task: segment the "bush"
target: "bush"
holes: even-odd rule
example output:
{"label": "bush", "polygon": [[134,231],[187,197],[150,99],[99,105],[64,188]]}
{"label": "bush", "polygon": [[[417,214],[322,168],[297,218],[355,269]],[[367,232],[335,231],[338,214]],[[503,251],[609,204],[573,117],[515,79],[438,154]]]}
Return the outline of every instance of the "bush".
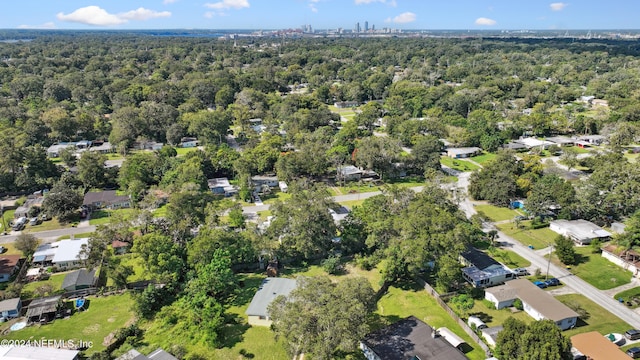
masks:
{"label": "bush", "polygon": [[376,266],[378,262],[377,259],[372,256],[363,256],[359,254],[356,254],[354,258],[357,266],[364,270],[368,271],[372,269]]}
{"label": "bush", "polygon": [[486,308],[487,307],[488,309],[495,310],[496,308],[496,307],[494,303],[486,299],[483,299],[482,302]]}
{"label": "bush", "polygon": [[343,268],[340,259],[340,257],[338,256],[333,255],[322,261],[322,266],[323,268],[328,274],[335,275],[341,272],[342,272]]}
{"label": "bush", "polygon": [[514,307],[519,310],[523,310],[523,304],[521,300],[520,299],[516,299],[513,304]]}

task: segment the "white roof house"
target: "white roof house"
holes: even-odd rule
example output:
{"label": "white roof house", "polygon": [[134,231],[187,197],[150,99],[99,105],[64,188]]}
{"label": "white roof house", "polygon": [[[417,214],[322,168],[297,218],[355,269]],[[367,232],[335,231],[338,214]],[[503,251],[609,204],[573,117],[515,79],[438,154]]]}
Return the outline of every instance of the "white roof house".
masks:
{"label": "white roof house", "polygon": [[590,244],[595,239],[606,239],[612,236],[612,234],[598,226],[586,220],[581,219],[577,220],[554,220],[550,222],[550,230],[551,230],[561,235],[571,238],[572,240],[580,245]]}
{"label": "white roof house", "polygon": [[539,148],[546,149],[550,146],[556,144],[554,143],[549,141],[543,140],[541,140],[532,137],[526,138],[525,138],[515,141],[524,145],[528,148],[530,149],[535,148]]}
{"label": "white roof house", "polygon": [[50,262],[54,265],[64,268],[81,265],[81,260],[85,260],[87,256],[81,256],[81,251],[83,246],[87,247],[89,238],[71,239],[57,241],[56,242],[39,246],[33,256],[33,261],[37,263],[43,263]]}
{"label": "white roof house", "polygon": [[10,346],[0,346],[0,359],[9,360],[74,360],[79,359],[79,351],[75,350],[68,350],[45,346],[40,347],[32,346],[22,346],[18,347]]}

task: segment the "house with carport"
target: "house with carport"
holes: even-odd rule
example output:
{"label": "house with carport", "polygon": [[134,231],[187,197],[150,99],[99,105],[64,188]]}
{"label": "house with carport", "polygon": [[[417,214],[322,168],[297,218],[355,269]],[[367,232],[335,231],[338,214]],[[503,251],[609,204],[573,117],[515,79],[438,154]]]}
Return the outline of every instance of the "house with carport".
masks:
{"label": "house with carport", "polygon": [[515,274],[503,265],[485,253],[473,247],[469,247],[468,249],[460,254],[459,260],[466,267],[461,270],[463,278],[477,288],[483,288],[498,285],[515,278]]}
{"label": "house with carport", "polygon": [[578,245],[588,245],[594,240],[607,241],[612,235],[612,234],[593,223],[583,219],[573,220],[566,220],[563,219],[559,220],[554,220],[550,222],[549,229],[563,236],[570,238]]}

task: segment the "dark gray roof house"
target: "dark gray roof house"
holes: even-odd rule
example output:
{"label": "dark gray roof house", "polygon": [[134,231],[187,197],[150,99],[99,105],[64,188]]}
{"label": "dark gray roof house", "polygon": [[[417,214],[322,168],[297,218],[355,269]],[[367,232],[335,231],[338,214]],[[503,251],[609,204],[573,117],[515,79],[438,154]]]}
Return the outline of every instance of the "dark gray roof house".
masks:
{"label": "dark gray roof house", "polygon": [[369,360],[410,360],[414,359],[431,360],[461,360],[468,359],[465,355],[442,336],[441,336],[429,325],[421,321],[414,316],[410,316],[391,325],[369,334],[360,342],[360,346],[365,356]]}
{"label": "dark gray roof house", "polygon": [[277,297],[281,295],[287,296],[297,287],[296,280],[284,278],[271,278],[265,279],[254,296],[246,312],[248,316],[248,323],[251,325],[270,326],[272,322],[268,315],[267,309],[270,303]]}
{"label": "dark gray roof house", "polygon": [[126,208],[130,207],[130,198],[125,195],[117,195],[116,190],[108,190],[104,191],[94,192],[89,192],[84,195],[83,205],[96,209],[104,208],[115,209],[122,208]]}
{"label": "dark gray roof house", "polygon": [[94,287],[97,279],[95,275],[96,271],[95,269],[90,271],[86,269],[78,269],[67,274],[63,280],[62,289],[68,291],[72,291]]}

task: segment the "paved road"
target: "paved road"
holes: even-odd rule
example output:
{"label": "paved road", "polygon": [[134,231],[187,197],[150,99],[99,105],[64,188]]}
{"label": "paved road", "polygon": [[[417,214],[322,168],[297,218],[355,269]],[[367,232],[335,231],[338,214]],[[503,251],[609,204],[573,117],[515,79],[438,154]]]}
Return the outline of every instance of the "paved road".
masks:
{"label": "paved road", "polygon": [[[36,236],[36,237],[45,241],[46,242],[52,242],[57,238],[61,236],[66,236],[74,234],[85,233],[91,232],[95,231],[96,227],[89,225],[91,226],[77,227],[37,232],[30,233]],[[20,233],[21,232],[13,232],[8,235],[0,235],[0,244],[2,244],[14,242]]]}
{"label": "paved road", "polygon": [[[578,293],[583,295],[609,311],[613,314],[629,324],[632,328],[640,328],[640,315],[620,303],[602,291],[599,290],[573,274],[567,269],[549,263],[545,257],[498,230],[498,239],[502,244],[530,262],[532,268],[539,268],[544,274],[549,266],[549,274],[561,280],[563,284],[572,288]],[[460,208],[469,217],[477,212],[467,195],[459,204]],[[468,184],[469,173],[464,173],[459,175],[458,180],[458,187],[466,189]],[[628,329],[620,329],[621,332]]]}

